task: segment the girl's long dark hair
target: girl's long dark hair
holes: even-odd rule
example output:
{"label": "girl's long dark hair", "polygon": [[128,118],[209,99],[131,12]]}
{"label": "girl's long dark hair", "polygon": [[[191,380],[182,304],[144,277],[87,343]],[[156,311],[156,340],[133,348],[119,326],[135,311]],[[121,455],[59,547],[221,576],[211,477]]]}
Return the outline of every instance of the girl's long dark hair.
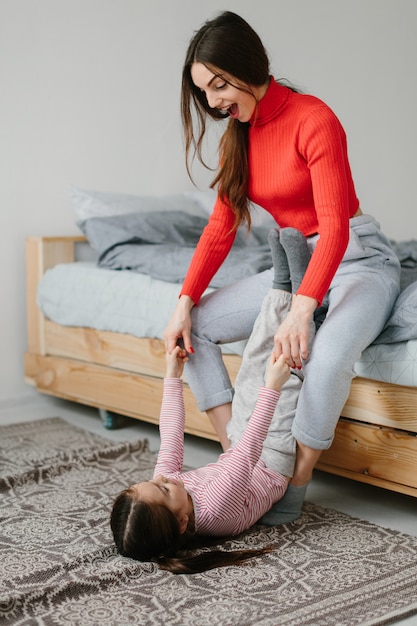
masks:
{"label": "girl's long dark hair", "polygon": [[193,533],[188,529],[181,535],[178,523],[174,515],[164,506],[138,501],[133,490],[129,488],[120,493],[114,501],[110,522],[116,547],[120,554],[140,561],[151,561],[157,563],[160,568],[175,574],[192,574],[227,565],[239,565],[251,558],[264,554],[271,551],[270,547],[255,549],[228,551],[210,548],[214,545],[219,544],[219,538],[206,537]]}
{"label": "girl's long dark hair", "polygon": [[[223,77],[221,72],[227,73],[238,81],[234,86],[253,95],[251,87],[259,87],[268,83],[270,76],[268,56],[259,37],[246,21],[233,12],[225,11],[214,19],[206,22],[193,37],[188,48],[182,74],[181,112],[185,142],[186,160],[187,170],[190,176],[190,154],[191,150],[206,167],[202,154],[202,144],[206,129],[206,115],[218,121],[228,116],[209,106],[204,93],[194,85],[191,75],[191,67],[196,62],[202,63],[215,74]],[[220,142],[220,168],[211,185],[212,188],[217,186],[220,196],[228,202],[236,217],[235,227],[246,221],[250,228],[250,218],[248,194],[248,123],[243,123],[231,118]],[[197,133],[193,132],[195,122]],[[192,119],[194,111],[197,119]]]}

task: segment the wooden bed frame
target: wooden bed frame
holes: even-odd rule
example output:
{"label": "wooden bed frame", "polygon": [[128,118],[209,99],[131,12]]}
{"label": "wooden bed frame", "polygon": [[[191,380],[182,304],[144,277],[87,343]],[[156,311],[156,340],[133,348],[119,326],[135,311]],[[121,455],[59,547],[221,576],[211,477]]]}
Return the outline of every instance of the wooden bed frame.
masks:
{"label": "wooden bed frame", "polygon": [[[36,305],[37,286],[44,272],[58,263],[74,263],[75,244],[86,239],[76,237],[34,237],[26,239],[27,313],[28,349],[25,355],[25,380],[40,392],[98,408],[103,418],[111,418],[115,413],[158,424],[165,361],[163,343],[158,339],[138,338],[125,334],[99,331],[89,328],[63,327],[45,318]],[[338,424],[335,439],[331,448],[323,453],[316,467],[321,470],[417,497],[417,388],[401,386],[360,378],[356,378]],[[186,422],[186,433],[215,440],[216,435],[206,415],[199,411],[189,388],[185,384]],[[225,354],[224,359],[233,381],[239,368],[240,356]]]}

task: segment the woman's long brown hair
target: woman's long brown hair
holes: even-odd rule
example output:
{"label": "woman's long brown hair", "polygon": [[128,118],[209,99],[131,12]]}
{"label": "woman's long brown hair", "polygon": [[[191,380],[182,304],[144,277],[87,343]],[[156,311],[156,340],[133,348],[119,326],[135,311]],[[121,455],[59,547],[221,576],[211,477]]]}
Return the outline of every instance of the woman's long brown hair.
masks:
{"label": "woman's long brown hair", "polygon": [[[187,172],[190,176],[190,152],[197,156],[201,163],[207,167],[202,154],[203,139],[206,131],[206,117],[209,116],[215,120],[223,119],[228,116],[217,109],[209,107],[206,97],[194,84],[191,75],[191,68],[194,62],[202,63],[211,71],[224,79],[223,72],[237,80],[232,86],[247,92],[255,97],[251,88],[265,85],[270,79],[268,56],[259,37],[246,21],[234,13],[226,11],[214,19],[206,22],[196,33],[189,44],[183,69],[181,99],[181,112],[185,143]],[[224,201],[228,202],[236,217],[235,228],[245,221],[250,228],[250,218],[248,194],[249,171],[248,166],[248,123],[242,123],[234,119],[230,119],[220,142],[220,168],[211,185],[218,188],[218,192]]]}

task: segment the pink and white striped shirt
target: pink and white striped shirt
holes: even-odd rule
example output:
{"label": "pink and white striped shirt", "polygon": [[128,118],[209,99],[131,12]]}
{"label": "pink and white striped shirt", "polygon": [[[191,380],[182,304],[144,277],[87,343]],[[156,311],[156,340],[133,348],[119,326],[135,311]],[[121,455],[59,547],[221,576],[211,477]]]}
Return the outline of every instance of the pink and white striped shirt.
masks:
{"label": "pink and white striped shirt", "polygon": [[173,378],[165,378],[160,418],[160,429],[161,443],[154,474],[181,480],[192,497],[195,515],[196,531],[201,534],[221,536],[237,535],[250,527],[284,495],[287,485],[286,479],[278,473],[268,468],[260,458],[262,448],[280,393],[271,389],[262,387],[259,392],[257,403],[239,444],[220,455],[218,461],[207,466],[182,473],[183,463],[185,411],[183,396],[183,384],[181,379]]}

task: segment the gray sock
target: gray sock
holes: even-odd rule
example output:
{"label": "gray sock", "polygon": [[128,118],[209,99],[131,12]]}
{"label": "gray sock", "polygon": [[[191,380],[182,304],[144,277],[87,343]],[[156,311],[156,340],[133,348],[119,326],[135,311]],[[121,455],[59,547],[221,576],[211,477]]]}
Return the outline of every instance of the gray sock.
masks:
{"label": "gray sock", "polygon": [[290,483],[288,486],[283,498],[274,504],[271,509],[260,518],[259,523],[271,526],[273,526],[292,522],[300,517],[308,483],[302,486],[294,486]]}
{"label": "gray sock", "polygon": [[[306,239],[302,233],[296,229],[289,227],[280,230],[280,239],[281,245],[287,257],[291,279],[292,293],[296,293],[301,283],[311,257],[311,254],[308,248]],[[326,317],[328,306],[324,301],[321,306],[317,308],[314,314],[314,318],[316,330],[320,327]]]}
{"label": "gray sock", "polygon": [[286,253],[290,274],[292,293],[296,293],[301,283],[311,257],[311,254],[308,248],[307,241],[303,234],[295,228],[288,227],[280,230],[280,241],[285,252]]}
{"label": "gray sock", "polygon": [[268,240],[271,250],[274,271],[274,275],[272,287],[275,289],[280,289],[291,293],[290,269],[288,265],[287,256],[283,247],[280,242],[279,232],[275,229],[271,229],[268,236]]}

